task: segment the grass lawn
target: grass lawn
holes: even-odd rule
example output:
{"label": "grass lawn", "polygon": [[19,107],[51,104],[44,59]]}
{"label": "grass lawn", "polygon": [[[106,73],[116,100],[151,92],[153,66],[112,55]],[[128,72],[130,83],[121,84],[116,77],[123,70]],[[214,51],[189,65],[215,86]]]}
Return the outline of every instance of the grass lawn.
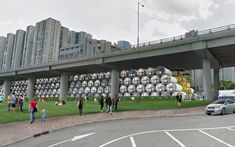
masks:
{"label": "grass lawn", "polygon": [[[146,110],[150,110],[169,109],[173,109],[178,108],[178,107],[175,101],[140,101],[136,102],[126,101],[120,101],[118,105],[118,111],[125,111]],[[40,109],[45,108],[47,113],[47,117],[52,117],[70,115],[78,115],[78,110],[76,107],[76,102],[72,101],[67,101],[65,105],[63,106],[58,106],[54,105],[54,101],[49,101],[45,103],[43,102],[39,102],[38,105],[39,110],[36,114],[37,119],[41,117]],[[18,121],[29,120],[28,105],[28,103],[24,103],[24,112],[22,113],[17,110],[14,112],[8,112],[7,109],[7,105],[8,104],[4,103],[0,106],[0,124],[3,123],[15,122]],[[98,102],[90,101],[86,101],[84,105],[84,107],[83,114],[94,113],[98,113],[99,111],[99,106]],[[200,106],[204,106],[210,103],[210,101],[207,101],[196,100],[192,101],[183,101],[181,107],[179,108],[186,108]]]}

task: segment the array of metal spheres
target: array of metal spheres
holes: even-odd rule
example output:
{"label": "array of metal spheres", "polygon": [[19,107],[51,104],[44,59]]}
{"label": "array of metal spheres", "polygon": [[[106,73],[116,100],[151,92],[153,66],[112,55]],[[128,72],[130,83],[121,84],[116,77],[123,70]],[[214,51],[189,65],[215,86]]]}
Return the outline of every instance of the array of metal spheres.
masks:
{"label": "array of metal spheres", "polygon": [[[178,84],[176,78],[172,76],[172,72],[168,69],[164,67],[160,66],[156,68],[149,68],[145,69],[141,68],[137,70],[133,69],[129,70],[122,70],[120,73],[120,78],[119,80],[120,84],[119,97],[134,96],[165,96],[174,95],[179,92],[182,92],[182,86]],[[105,73],[97,73],[89,74],[73,75],[69,76],[68,97],[98,97],[101,95],[105,96],[110,95],[111,89],[111,75],[110,71]],[[59,97],[60,91],[60,77],[54,77],[51,78],[36,79],[35,88],[35,95],[38,97],[48,97],[46,98],[55,97]],[[27,86],[27,81],[16,81],[12,82],[11,89],[13,91],[18,95],[26,96]],[[3,88],[1,88],[1,92],[3,92]]]}

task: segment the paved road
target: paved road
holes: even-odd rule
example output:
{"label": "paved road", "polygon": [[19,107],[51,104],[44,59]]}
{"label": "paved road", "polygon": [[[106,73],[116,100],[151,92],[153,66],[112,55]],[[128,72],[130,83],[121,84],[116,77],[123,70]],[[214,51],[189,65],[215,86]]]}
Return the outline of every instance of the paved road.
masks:
{"label": "paved road", "polygon": [[183,146],[198,147],[206,147],[210,146],[217,147],[230,147],[235,146],[235,114],[230,114],[223,116],[208,116],[201,114],[202,115],[179,117],[159,117],[147,118],[133,119],[109,121],[89,124],[72,127],[49,133],[49,134],[19,142],[9,146],[14,147],[55,147],[53,146],[60,147],[109,147],[154,147],[158,146],[171,147]]}

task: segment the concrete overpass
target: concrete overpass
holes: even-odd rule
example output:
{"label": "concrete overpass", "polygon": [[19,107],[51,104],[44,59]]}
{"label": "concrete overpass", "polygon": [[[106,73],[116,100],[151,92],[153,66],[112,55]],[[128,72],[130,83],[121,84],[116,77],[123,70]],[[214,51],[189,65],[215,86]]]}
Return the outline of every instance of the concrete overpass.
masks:
{"label": "concrete overpass", "polygon": [[134,47],[130,49],[118,51],[107,54],[98,55],[87,57],[82,57],[78,59],[73,59],[45,65],[23,68],[5,72],[0,72],[0,79],[4,81],[5,92],[4,93],[5,97],[10,91],[10,81],[15,80],[28,80],[27,96],[32,98],[35,78],[49,77],[54,76],[61,76],[61,90],[60,99],[66,99],[68,88],[68,74],[74,74],[89,73],[105,71],[112,71],[111,82],[112,80],[111,91],[111,96],[117,95],[118,91],[118,77],[119,70],[143,67],[144,68],[151,66],[155,67],[159,65],[164,66],[171,69],[175,68],[194,69],[203,69],[203,88],[207,98],[212,98],[213,96],[212,92],[211,69],[214,69],[214,81],[215,85],[214,88],[217,93],[219,86],[219,68],[226,67],[235,66],[235,24],[202,31],[192,31],[183,35],[173,37],[150,42],[142,43],[138,48]]}

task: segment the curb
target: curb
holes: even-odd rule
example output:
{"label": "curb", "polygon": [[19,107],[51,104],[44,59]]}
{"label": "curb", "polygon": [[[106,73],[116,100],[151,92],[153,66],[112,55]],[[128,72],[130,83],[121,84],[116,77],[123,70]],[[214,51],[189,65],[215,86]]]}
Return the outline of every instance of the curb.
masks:
{"label": "curb", "polygon": [[42,135],[48,134],[49,132],[50,131],[45,131],[41,133],[34,134],[33,137],[38,137]]}

